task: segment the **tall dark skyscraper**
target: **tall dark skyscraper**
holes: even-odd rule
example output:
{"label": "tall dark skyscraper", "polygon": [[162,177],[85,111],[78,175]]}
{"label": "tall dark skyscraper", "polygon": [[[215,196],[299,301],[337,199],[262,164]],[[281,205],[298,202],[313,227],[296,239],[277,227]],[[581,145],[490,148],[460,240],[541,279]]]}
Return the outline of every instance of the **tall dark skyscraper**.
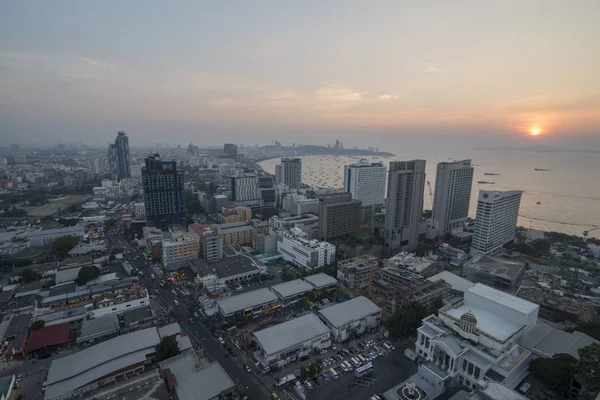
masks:
{"label": "tall dark skyscraper", "polygon": [[281,164],[276,167],[276,177],[277,183],[281,183],[287,185],[291,189],[298,189],[302,187],[302,181],[301,183],[302,173],[302,168],[301,159],[297,158],[282,158]]}
{"label": "tall dark skyscraper", "polygon": [[131,173],[129,143],[128,138],[125,132],[121,131],[117,134],[114,144],[109,145],[108,152],[108,157],[109,169],[112,179],[119,181],[125,178],[131,178]]}
{"label": "tall dark skyscraper", "polygon": [[237,159],[238,152],[238,148],[236,144],[224,144],[224,149],[223,158],[228,158]]}
{"label": "tall dark skyscraper", "polygon": [[184,195],[184,186],[183,171],[178,171],[177,166],[175,161],[163,161],[157,153],[146,158],[144,167],[142,167],[142,177],[144,192],[144,202],[147,221],[147,225],[155,227],[164,228],[170,224],[178,224],[185,225],[186,221],[186,213]]}

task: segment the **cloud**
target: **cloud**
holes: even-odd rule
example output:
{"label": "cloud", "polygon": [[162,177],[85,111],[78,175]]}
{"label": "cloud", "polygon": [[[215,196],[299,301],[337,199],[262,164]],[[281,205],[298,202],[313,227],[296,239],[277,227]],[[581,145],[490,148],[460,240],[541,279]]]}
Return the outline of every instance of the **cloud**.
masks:
{"label": "cloud", "polygon": [[383,94],[379,96],[376,98],[379,100],[397,100],[401,97],[395,95],[387,94]]}
{"label": "cloud", "polygon": [[443,69],[429,62],[414,62],[413,65],[415,67],[423,70],[424,71],[432,73],[441,74],[445,72]]}
{"label": "cloud", "polygon": [[101,68],[108,69],[115,69],[115,67],[113,64],[103,61],[80,56],[77,56],[78,59],[90,65]]}
{"label": "cloud", "polygon": [[334,83],[324,83],[316,90],[317,108],[346,108],[363,101],[368,92],[359,92]]}

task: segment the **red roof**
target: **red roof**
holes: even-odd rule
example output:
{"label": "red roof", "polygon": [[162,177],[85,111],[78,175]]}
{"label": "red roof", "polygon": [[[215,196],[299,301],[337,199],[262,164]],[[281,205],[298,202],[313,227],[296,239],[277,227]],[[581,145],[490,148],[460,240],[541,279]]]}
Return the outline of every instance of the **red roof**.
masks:
{"label": "red roof", "polygon": [[63,324],[53,325],[33,331],[26,346],[26,351],[27,353],[35,351],[48,346],[64,344],[68,343],[70,332],[70,323],[65,323]]}
{"label": "red roof", "polygon": [[202,236],[203,233],[211,230],[211,225],[205,224],[192,224],[187,227],[199,236]]}

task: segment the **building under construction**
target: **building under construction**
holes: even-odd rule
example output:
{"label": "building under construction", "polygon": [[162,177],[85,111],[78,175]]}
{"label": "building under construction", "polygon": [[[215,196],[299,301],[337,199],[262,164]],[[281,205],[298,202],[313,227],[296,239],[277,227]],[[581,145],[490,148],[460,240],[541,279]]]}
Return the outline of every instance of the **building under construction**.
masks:
{"label": "building under construction", "polygon": [[477,255],[463,265],[463,277],[472,282],[477,283],[481,283],[496,289],[511,293],[515,293],[521,283],[525,270],[525,263],[521,261],[511,261],[484,255]]}

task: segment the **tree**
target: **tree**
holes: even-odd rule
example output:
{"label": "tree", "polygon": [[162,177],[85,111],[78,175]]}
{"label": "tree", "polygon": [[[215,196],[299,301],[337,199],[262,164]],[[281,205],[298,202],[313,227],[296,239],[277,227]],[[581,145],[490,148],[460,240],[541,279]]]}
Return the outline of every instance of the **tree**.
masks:
{"label": "tree", "polygon": [[45,326],[45,321],[43,320],[35,320],[31,325],[31,330],[34,331],[41,329]]}
{"label": "tree", "polygon": [[577,380],[586,390],[591,397],[594,397],[600,390],[600,343],[593,343],[578,350],[579,360],[577,364],[576,372],[575,376]]}
{"label": "tree", "polygon": [[166,336],[162,338],[159,344],[155,347],[156,353],[157,361],[162,361],[180,354],[180,350],[176,339],[174,335],[169,335],[171,336]]}
{"label": "tree", "polygon": [[87,282],[96,278],[100,275],[100,271],[97,267],[93,266],[85,266],[80,269],[78,275],[77,279],[75,281],[77,285],[81,286],[86,284]]}
{"label": "tree", "polygon": [[577,364],[577,360],[572,356],[568,354],[557,354],[551,358],[536,358],[530,362],[529,369],[533,377],[539,380],[559,396],[563,398],[568,397],[571,390],[572,382],[574,378]]}
{"label": "tree", "polygon": [[52,251],[56,256],[57,258],[62,259],[66,258],[70,250],[78,244],[80,240],[80,238],[76,236],[63,236],[65,237],[60,237],[55,240],[52,245]]}
{"label": "tree", "polygon": [[402,307],[396,310],[392,316],[387,322],[387,327],[392,335],[399,338],[405,338],[413,335],[420,326],[423,318],[430,314],[429,312],[424,306],[417,302],[412,302],[402,306]]}
{"label": "tree", "polygon": [[40,278],[39,274],[34,271],[30,268],[26,268],[22,273],[21,276],[23,283],[28,283],[36,281]]}
{"label": "tree", "polygon": [[586,324],[581,324],[576,326],[572,331],[578,331],[586,334],[592,337],[597,340],[600,340],[600,323],[584,323]]}
{"label": "tree", "polygon": [[533,248],[537,251],[541,253],[547,253],[550,249],[550,245],[551,245],[550,241],[549,241],[545,239],[536,239],[533,243]]}

